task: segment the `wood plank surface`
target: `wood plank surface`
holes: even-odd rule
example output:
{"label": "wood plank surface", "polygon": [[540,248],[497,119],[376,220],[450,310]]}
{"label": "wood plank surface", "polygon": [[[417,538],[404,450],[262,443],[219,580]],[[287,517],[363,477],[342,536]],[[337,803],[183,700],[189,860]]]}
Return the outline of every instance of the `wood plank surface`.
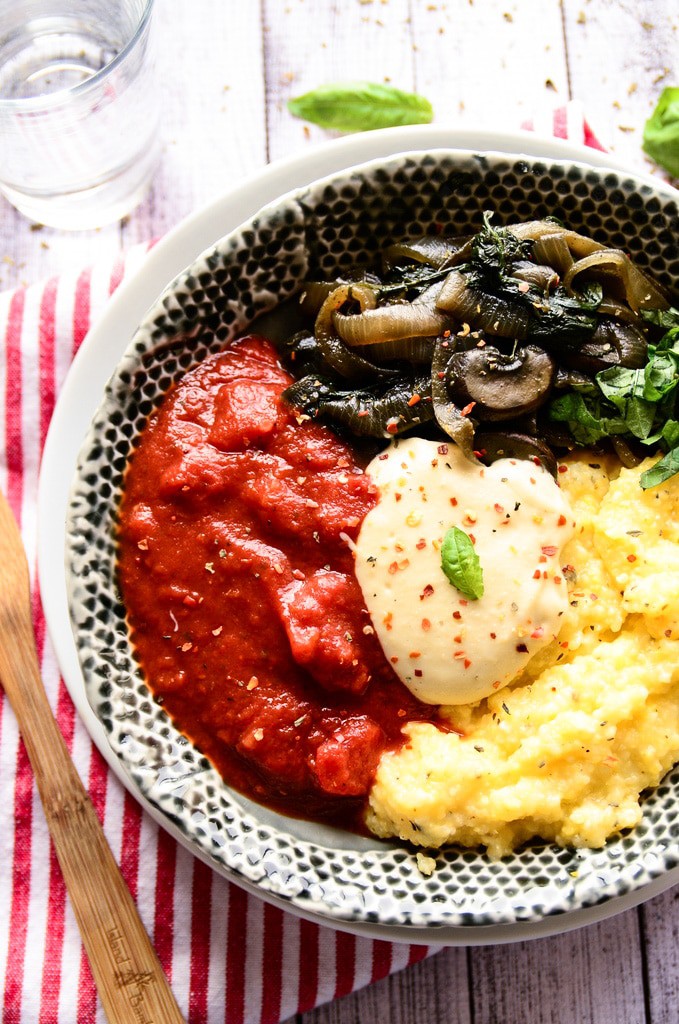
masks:
{"label": "wood plank surface", "polygon": [[[579,99],[604,146],[634,167],[652,169],[640,150],[643,124],[664,85],[679,84],[679,3],[671,0],[342,0],[161,0],[156,18],[163,92],[163,156],[150,195],[124,223],[93,232],[70,233],[35,228],[0,199],[0,289],[86,264],[115,250],[164,233],[190,211],[276,158],[303,152],[330,135],[289,116],[286,100],[326,81],[366,78],[420,91],[433,102],[437,123],[511,130],[533,115],[544,116],[560,101]],[[679,891],[673,890],[615,918],[562,936],[507,946],[447,950],[382,982],[297,1018],[297,1024],[448,1024],[676,1024],[679,1017]]]}

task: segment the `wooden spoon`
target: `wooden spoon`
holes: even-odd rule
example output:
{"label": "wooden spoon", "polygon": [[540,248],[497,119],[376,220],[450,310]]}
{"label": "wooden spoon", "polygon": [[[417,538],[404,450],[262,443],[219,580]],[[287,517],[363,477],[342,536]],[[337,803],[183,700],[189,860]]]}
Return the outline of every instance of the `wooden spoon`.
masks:
{"label": "wooden spoon", "polygon": [[41,679],[32,626],[28,568],[20,534],[6,499],[0,492],[0,678],[15,713],[31,763],[53,841],[105,1013],[111,1024],[180,1024],[184,1021],[130,894],[110,850],[95,811],[69,755],[62,736],[52,714]]}

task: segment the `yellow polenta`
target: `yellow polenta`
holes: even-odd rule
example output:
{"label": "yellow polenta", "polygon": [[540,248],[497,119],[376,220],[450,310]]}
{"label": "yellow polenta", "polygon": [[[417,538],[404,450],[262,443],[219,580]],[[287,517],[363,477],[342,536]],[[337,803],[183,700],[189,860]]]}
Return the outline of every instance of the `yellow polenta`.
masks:
{"label": "yellow polenta", "polygon": [[576,533],[564,550],[570,605],[557,641],[541,651],[513,683],[479,703],[444,710],[455,732],[445,733],[428,724],[410,723],[408,744],[382,758],[370,798],[367,823],[378,836],[397,836],[427,848],[453,842],[468,846],[486,846],[491,857],[500,857],[534,836],[576,847],[600,847],[610,835],[640,822],[640,793],[658,782],[679,758],[679,482],[676,476],[660,487],[643,492],[638,477],[651,460],[637,469],[621,469],[613,463],[582,455],[565,461],[558,479],[570,501],[577,524]]}

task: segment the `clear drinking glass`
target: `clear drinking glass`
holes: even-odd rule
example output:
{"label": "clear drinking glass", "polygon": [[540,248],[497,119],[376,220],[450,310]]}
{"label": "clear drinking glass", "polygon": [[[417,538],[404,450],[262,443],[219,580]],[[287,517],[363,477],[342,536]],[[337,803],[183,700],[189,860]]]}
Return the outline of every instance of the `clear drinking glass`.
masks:
{"label": "clear drinking glass", "polygon": [[0,189],[14,206],[36,222],[56,227],[78,229],[96,227],[122,217],[138,203],[150,182],[159,154],[159,94],[156,88],[151,26],[152,0],[0,0]]}

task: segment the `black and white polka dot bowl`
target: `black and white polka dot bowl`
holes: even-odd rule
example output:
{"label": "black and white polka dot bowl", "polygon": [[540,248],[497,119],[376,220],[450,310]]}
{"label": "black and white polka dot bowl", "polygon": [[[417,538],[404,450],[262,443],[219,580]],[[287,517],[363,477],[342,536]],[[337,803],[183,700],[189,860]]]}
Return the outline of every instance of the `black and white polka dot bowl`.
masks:
{"label": "black and white polka dot bowl", "polygon": [[107,732],[111,746],[140,793],[183,834],[194,850],[241,883],[296,911],[341,926],[380,929],[399,938],[428,936],[430,941],[484,941],[482,935],[517,937],[543,921],[564,919],[555,931],[591,908],[629,906],[679,873],[679,770],[675,769],[644,801],[643,821],[632,833],[612,839],[603,850],[576,850],[538,844],[496,862],[482,852],[451,848],[435,853],[436,870],[427,878],[418,869],[416,851],[402,844],[374,841],[313,824],[284,818],[236,794],[152,699],[134,659],[116,583],[114,530],[126,464],[147,418],[171,384],[190,367],[243,332],[254,318],[292,296],[309,277],[327,276],[368,259],[392,240],[441,230],[459,234],[478,229],[484,209],[496,209],[498,222],[556,216],[575,229],[625,251],[667,286],[679,280],[679,214],[676,191],[614,171],[519,156],[442,150],[404,154],[344,171],[283,197],[217,243],[167,287],[145,318],[108,385],[82,449],[70,499],[67,538],[70,614],[89,701]]}

